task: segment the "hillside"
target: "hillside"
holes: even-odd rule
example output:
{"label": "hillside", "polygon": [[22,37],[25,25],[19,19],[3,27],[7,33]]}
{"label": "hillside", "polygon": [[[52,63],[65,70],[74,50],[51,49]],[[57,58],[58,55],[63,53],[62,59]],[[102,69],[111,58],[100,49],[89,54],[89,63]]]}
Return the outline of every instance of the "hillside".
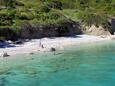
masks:
{"label": "hillside", "polygon": [[[70,34],[74,34],[73,33],[71,29],[75,29],[75,34],[81,33],[82,29],[79,27],[85,28],[82,26],[89,26],[87,27],[94,25],[98,27],[99,26],[104,26],[102,27],[111,29],[111,19],[114,18],[115,14],[115,0],[72,0],[0,0],[0,38],[5,39],[16,39],[17,37],[28,38],[38,38],[46,36],[61,36]],[[12,32],[12,30],[15,35],[12,35],[10,38],[9,36]],[[11,33],[9,33],[9,30],[11,30]],[[56,32],[57,30],[58,32],[58,33]],[[40,35],[35,35],[38,34]],[[42,28],[42,32],[41,30]]]}

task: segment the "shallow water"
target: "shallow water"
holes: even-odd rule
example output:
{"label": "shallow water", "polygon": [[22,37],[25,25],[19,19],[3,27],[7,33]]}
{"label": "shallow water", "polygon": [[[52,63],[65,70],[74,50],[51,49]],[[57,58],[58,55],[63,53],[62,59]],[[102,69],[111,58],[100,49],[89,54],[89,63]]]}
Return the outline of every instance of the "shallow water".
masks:
{"label": "shallow water", "polygon": [[113,41],[110,42],[93,44],[89,44],[81,46],[73,46],[66,48],[65,47],[65,51],[57,51],[55,56],[54,53],[49,52],[45,53],[40,53],[33,55],[27,55],[17,56],[17,58],[7,59],[2,60],[0,63],[0,86],[115,86],[115,42]]}

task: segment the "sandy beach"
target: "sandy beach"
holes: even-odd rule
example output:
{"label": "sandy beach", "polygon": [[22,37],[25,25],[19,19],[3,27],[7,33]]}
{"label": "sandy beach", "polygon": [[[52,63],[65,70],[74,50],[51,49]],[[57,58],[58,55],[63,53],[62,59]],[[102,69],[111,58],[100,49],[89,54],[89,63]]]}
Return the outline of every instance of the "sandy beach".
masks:
{"label": "sandy beach", "polygon": [[[16,45],[16,47],[0,48],[0,54],[5,53],[3,52],[7,52],[9,56],[20,54],[28,54],[36,52],[50,51],[51,48],[55,48],[57,50],[62,50],[65,48],[63,47],[74,45],[79,45],[87,43],[93,43],[105,41],[110,39],[107,37],[106,38],[104,37],[95,36],[85,35],[78,35],[75,37],[60,37],[50,38],[34,39],[28,42],[24,42],[26,43],[20,45]],[[44,48],[43,48],[40,46],[42,44]],[[41,44],[40,43],[41,40]]]}

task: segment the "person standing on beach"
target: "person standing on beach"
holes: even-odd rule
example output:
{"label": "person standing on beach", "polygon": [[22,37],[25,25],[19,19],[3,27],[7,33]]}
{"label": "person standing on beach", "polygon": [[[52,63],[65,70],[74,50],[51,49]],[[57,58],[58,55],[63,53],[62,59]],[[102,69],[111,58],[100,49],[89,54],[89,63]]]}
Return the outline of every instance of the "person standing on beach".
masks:
{"label": "person standing on beach", "polygon": [[39,42],[39,47],[44,48],[43,44],[41,42],[41,38]]}
{"label": "person standing on beach", "polygon": [[41,45],[41,38],[39,41],[39,48]]}

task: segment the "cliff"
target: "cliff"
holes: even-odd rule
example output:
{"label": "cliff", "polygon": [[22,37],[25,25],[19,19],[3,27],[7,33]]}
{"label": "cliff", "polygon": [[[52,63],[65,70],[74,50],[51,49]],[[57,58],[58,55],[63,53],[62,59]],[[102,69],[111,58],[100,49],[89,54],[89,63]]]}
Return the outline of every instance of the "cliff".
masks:
{"label": "cliff", "polygon": [[[15,40],[19,38],[30,38],[28,39],[35,38],[48,37],[63,36],[78,35],[76,34],[86,33],[96,35],[103,35],[114,34],[115,30],[114,31],[115,26],[114,22],[115,20],[110,18],[115,17],[114,13],[115,14],[114,6],[115,4],[114,0],[102,0],[98,1],[94,0],[91,1],[87,0],[88,1],[80,0],[61,0],[63,1],[57,0],[12,0],[0,0],[0,38],[10,40],[8,39]],[[110,20],[111,20],[111,22],[107,21]],[[85,25],[85,29],[84,27]]]}

